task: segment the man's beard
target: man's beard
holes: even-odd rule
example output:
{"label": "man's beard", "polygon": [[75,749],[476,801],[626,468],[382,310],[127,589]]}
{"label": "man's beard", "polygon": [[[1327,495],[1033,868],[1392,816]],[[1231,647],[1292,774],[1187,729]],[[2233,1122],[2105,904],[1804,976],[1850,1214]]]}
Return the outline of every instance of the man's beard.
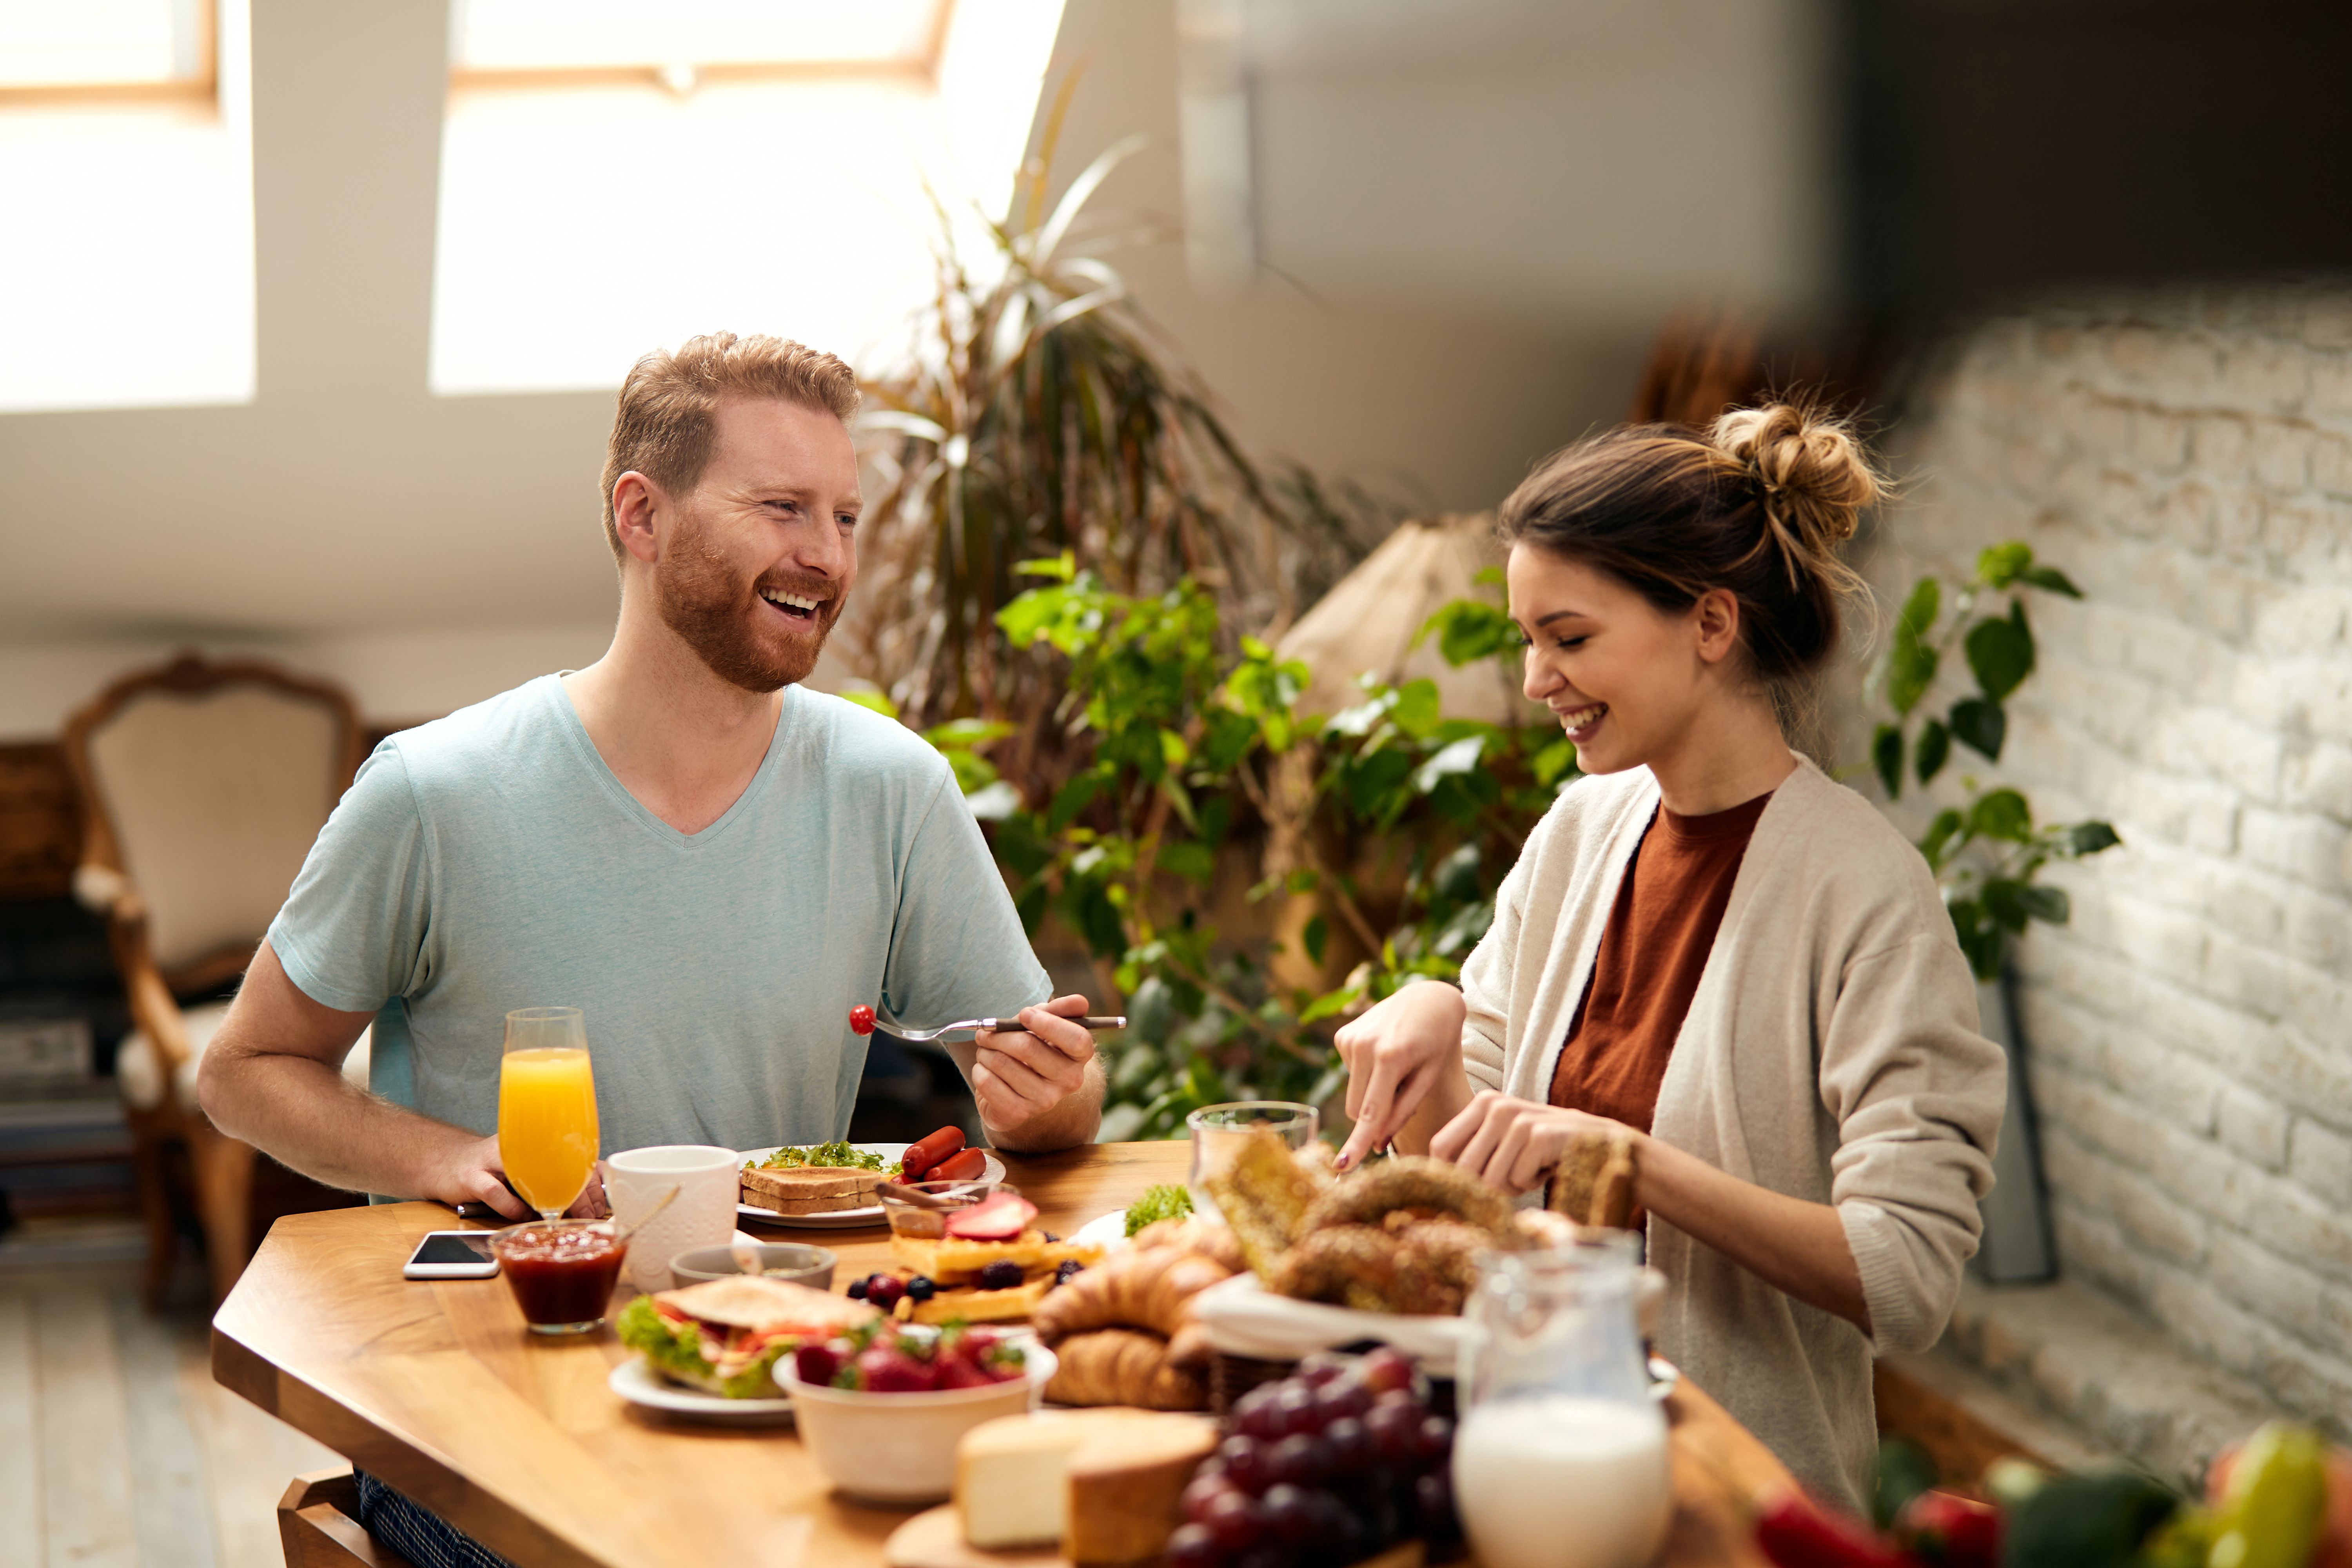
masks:
{"label": "man's beard", "polygon": [[751,692],[768,693],[806,679],[844,604],[843,596],[823,581],[797,579],[767,585],[817,601],[807,640],[792,637],[783,625],[770,626],[782,617],[760,597],[757,584],[741,580],[724,559],[709,549],[698,529],[688,523],[656,566],[654,584],[660,618],[720,679]]}

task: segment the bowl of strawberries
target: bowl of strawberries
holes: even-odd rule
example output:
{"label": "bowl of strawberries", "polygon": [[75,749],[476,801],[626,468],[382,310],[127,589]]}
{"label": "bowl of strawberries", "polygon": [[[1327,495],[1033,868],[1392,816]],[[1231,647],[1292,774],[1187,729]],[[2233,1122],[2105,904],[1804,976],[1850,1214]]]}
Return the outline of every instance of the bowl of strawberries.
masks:
{"label": "bowl of strawberries", "polygon": [[864,1499],[899,1504],[939,1501],[952,1492],[955,1451],[963,1433],[984,1421],[1033,1409],[1056,1370],[1054,1352],[1026,1337],[955,1321],[937,1328],[877,1320],[829,1342],[803,1343],[772,1371],[792,1399],[801,1437],[822,1471],[841,1491]]}

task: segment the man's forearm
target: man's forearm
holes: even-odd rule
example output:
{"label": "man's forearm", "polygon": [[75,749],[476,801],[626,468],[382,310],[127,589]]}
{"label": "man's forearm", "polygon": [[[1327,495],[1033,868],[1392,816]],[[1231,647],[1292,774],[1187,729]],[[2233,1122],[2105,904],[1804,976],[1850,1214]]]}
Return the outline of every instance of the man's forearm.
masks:
{"label": "man's forearm", "polygon": [[205,1113],[221,1131],[252,1144],[289,1167],[331,1187],[403,1197],[428,1195],[432,1177],[458,1150],[477,1141],[477,1135],[383,1100],[352,1085],[334,1067],[307,1057],[241,1052],[208,1061],[199,1084]]}
{"label": "man's forearm", "polygon": [[1012,1129],[985,1128],[992,1146],[1015,1152],[1049,1152],[1092,1142],[1098,1128],[1106,1084],[1104,1069],[1098,1058],[1087,1062],[1081,1086],[1047,1110]]}

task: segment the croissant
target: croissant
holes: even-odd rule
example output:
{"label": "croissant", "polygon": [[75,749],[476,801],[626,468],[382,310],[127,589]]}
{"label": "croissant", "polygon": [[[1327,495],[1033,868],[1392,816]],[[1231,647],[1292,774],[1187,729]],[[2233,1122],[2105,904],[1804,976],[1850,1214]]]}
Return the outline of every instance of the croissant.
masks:
{"label": "croissant", "polygon": [[1045,1393],[1047,1400],[1068,1406],[1130,1405],[1160,1410],[1196,1410],[1207,1406],[1206,1388],[1202,1379],[1170,1364],[1167,1343],[1155,1335],[1125,1329],[1108,1328],[1076,1334],[1058,1346],[1059,1366]]}
{"label": "croissant", "polygon": [[1070,1335],[1091,1330],[1118,1326],[1149,1329],[1164,1338],[1174,1336],[1190,1322],[1189,1299],[1200,1290],[1230,1276],[1233,1271],[1213,1258],[1171,1247],[1132,1247],[1076,1275],[1069,1282],[1047,1293],[1032,1312],[1032,1324],[1041,1340],[1051,1348]]}
{"label": "croissant", "polygon": [[1139,1248],[1168,1247],[1213,1258],[1232,1272],[1239,1273],[1245,1267],[1238,1239],[1228,1226],[1211,1220],[1195,1218],[1157,1220],[1136,1233],[1130,1243]]}

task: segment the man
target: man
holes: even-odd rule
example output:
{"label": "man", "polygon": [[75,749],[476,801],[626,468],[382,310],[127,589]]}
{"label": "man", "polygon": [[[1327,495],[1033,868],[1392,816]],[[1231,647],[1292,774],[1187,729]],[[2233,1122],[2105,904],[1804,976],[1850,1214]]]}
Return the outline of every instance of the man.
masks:
{"label": "man", "polygon": [[[1092,1137],[1103,1085],[1077,996],[1055,1000],[945,761],[905,729],[856,705],[800,689],[855,582],[858,494],[853,374],[836,358],[771,338],[719,334],[640,361],[622,391],[604,475],[606,535],[621,569],[621,611],[611,648],[588,669],[548,677],[383,742],[322,832],[202,1066],[199,1096],[215,1124],[320,1180],[346,1188],[526,1212],[500,1180],[495,1130],[503,1015],[528,1005],[584,1007],[606,1151],[677,1141],[740,1147],[829,1140],[845,1133],[865,1054],[845,1016],[859,1001],[913,1026],[1019,1011],[1024,1030],[985,1036],[958,1053],[992,1142],[1007,1149],[1064,1148]],[[338,1065],[373,1018],[373,1095],[346,1084]]]}
{"label": "man", "polygon": [[[858,405],[854,374],[837,358],[772,338],[718,334],[641,360],[623,387],[604,477],[605,531],[620,569],[621,609],[611,648],[588,669],[543,678],[379,746],[322,831],[202,1065],[198,1093],[215,1124],[323,1182],[358,1191],[487,1205],[513,1219],[529,1214],[501,1180],[496,1130],[503,1015],[524,1005],[583,1007],[606,1152],[669,1142],[749,1146],[828,1141],[845,1133],[866,1050],[845,1022],[855,1003],[917,1026],[1017,1012],[1022,1026],[957,1049],[991,1142],[1011,1150],[1065,1148],[1093,1137],[1104,1085],[1078,995],[1055,999],[945,760],[902,727],[856,705],[801,689],[856,578],[857,461],[847,426]],[[368,1477],[362,1521],[421,1562],[488,1555]],[[345,1083],[339,1064],[373,1020],[372,1093]]]}

